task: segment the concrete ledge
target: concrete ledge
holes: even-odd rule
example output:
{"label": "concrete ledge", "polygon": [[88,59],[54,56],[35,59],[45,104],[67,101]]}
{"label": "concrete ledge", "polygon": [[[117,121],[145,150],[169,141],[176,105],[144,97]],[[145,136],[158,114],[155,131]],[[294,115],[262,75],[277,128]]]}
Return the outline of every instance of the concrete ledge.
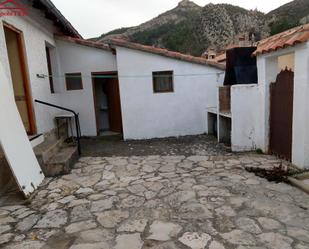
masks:
{"label": "concrete ledge", "polygon": [[300,180],[304,180],[309,179],[309,172],[305,172],[305,173],[298,174],[294,176],[296,179]]}
{"label": "concrete ledge", "polygon": [[298,180],[292,177],[288,177],[289,182],[294,186],[300,189],[308,194],[309,194],[309,186],[301,181]]}

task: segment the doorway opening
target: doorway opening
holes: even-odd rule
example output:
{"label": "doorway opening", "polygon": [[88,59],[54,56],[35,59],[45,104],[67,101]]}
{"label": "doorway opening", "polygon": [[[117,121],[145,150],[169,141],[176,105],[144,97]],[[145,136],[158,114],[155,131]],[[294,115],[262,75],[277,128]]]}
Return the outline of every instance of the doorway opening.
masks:
{"label": "doorway opening", "polygon": [[26,62],[25,61],[25,53],[23,43],[23,39],[22,32],[7,24],[4,24],[4,31],[6,44],[13,86],[15,101],[23,123],[25,128],[28,135],[33,135],[36,133],[36,129],[34,119],[34,114],[32,106],[32,100],[30,92],[30,87],[28,79]]}
{"label": "doorway opening", "polygon": [[99,73],[92,73],[93,84],[94,102],[96,117],[97,133],[99,136],[112,135],[122,134],[122,122],[121,107],[119,87],[119,83],[118,79],[117,72],[101,72]]}
{"label": "doorway opening", "polygon": [[223,143],[228,146],[231,146],[231,134],[232,124],[231,117],[227,115],[228,116],[219,115],[219,142]]}

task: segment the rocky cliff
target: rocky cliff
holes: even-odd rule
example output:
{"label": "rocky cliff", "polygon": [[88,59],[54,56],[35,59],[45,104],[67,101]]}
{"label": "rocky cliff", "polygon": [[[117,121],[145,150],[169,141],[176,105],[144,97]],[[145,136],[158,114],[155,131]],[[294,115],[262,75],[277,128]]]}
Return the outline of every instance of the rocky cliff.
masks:
{"label": "rocky cliff", "polygon": [[211,4],[201,7],[188,0],[184,0],[179,3],[177,7],[160,15],[153,19],[136,27],[122,28],[102,35],[94,40],[103,42],[113,37],[118,37],[143,44],[161,47],[185,53],[196,55],[200,55],[208,48],[213,48],[219,50],[229,45],[237,43],[240,38],[254,42],[268,36],[309,21],[309,0],[296,0],[277,9],[267,14],[254,10],[247,10],[243,8],[227,4]]}

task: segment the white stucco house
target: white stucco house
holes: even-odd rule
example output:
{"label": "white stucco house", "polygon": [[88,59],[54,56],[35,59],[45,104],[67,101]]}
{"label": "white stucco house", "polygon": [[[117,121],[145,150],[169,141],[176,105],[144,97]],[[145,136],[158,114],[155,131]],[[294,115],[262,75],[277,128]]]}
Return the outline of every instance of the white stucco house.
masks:
{"label": "white stucco house", "polygon": [[[224,65],[213,63],[199,57],[195,57],[148,46],[137,44],[122,40],[111,40],[108,46],[66,36],[56,36],[56,43],[61,76],[58,80],[58,87],[62,105],[74,110],[79,113],[82,136],[95,136],[107,130],[123,133],[124,139],[141,139],[200,134],[205,133],[207,125],[206,109],[216,103],[216,88],[222,84],[224,73]],[[81,73],[82,86],[78,89],[68,90],[65,76],[71,73]]]}
{"label": "white stucco house", "polygon": [[[14,122],[22,124],[13,131],[8,123],[5,129],[7,134],[23,145],[38,148],[43,141],[56,136],[57,128],[55,118],[70,118],[69,113],[54,107],[60,106],[78,113],[80,125],[80,136],[96,136],[107,131],[123,133],[124,139],[139,139],[200,134],[207,132],[207,108],[215,105],[217,101],[216,95],[217,87],[223,84],[224,66],[199,57],[194,57],[162,49],[136,44],[121,40],[112,40],[108,45],[84,40],[81,36],[49,0],[22,0],[18,5],[13,1],[5,1],[8,6],[13,5],[15,10],[22,13],[0,13],[0,65],[4,68],[0,72],[3,83],[7,86],[1,94],[11,97],[10,112],[18,112]],[[4,137],[0,137],[2,149],[10,167],[21,189],[27,194],[34,190],[43,178],[44,174],[36,162],[34,154],[25,149],[24,160],[29,159],[27,167],[34,167],[35,174],[31,172],[28,178],[16,173],[22,167],[21,162],[13,163],[16,155],[7,145]],[[41,161],[46,164],[51,163],[53,155],[41,153]],[[6,173],[0,181],[0,185],[6,184]],[[79,129],[72,129],[75,134]],[[58,145],[56,140],[52,146]],[[70,122],[74,123],[73,117]]]}
{"label": "white stucco house", "polygon": [[[120,96],[122,109],[123,133],[125,139],[143,139],[174,136],[203,134],[207,131],[207,108],[215,105],[217,100],[216,93],[218,86],[222,85],[224,74],[224,66],[217,63],[213,63],[204,59],[169,51],[163,49],[151,47],[119,40],[113,40],[110,44],[116,50],[117,68],[119,76]],[[163,85],[164,81],[168,81],[169,87]]]}
{"label": "white stucco house", "polygon": [[[270,153],[291,161],[295,165],[302,168],[309,168],[309,135],[308,130],[309,114],[308,109],[309,73],[309,25],[304,25],[287,31],[261,41],[257,44],[257,48],[253,55],[257,57],[258,81],[251,84],[239,85],[234,85],[230,87],[230,109],[228,114],[225,114],[229,121],[229,126],[220,123],[220,119],[218,119],[219,124],[217,129],[223,133],[218,135],[218,139],[225,137],[227,133],[231,140],[231,146],[233,151],[247,151],[260,149],[265,153]],[[224,115],[218,111],[218,117]]]}

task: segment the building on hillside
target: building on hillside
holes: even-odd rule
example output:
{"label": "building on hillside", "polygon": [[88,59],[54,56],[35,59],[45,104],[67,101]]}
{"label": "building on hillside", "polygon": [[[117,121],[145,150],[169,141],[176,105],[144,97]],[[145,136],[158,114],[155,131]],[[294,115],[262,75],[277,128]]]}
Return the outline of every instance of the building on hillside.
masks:
{"label": "building on hillside", "polygon": [[243,151],[261,149],[263,152],[277,155],[282,158],[289,160],[298,167],[309,168],[309,157],[308,153],[309,145],[309,135],[308,131],[309,121],[308,104],[309,76],[309,24],[303,26],[297,27],[258,42],[256,51],[252,55],[256,57],[258,73],[258,81],[251,84],[237,84],[231,86],[226,98],[218,105],[227,103],[230,122],[230,126],[224,126],[222,130],[223,135],[219,135],[219,141],[221,136],[230,138],[233,151]]}
{"label": "building on hillside", "polygon": [[240,34],[235,37],[235,41],[231,44],[227,46],[226,47],[216,51],[216,50],[212,48],[208,48],[202,55],[202,56],[210,61],[225,65],[226,61],[226,52],[230,50],[235,48],[250,47],[255,47],[255,43],[256,45],[254,34],[251,35],[251,37],[247,34]]}
{"label": "building on hillside", "polygon": [[210,61],[215,61],[215,60],[217,56],[216,50],[212,48],[210,48],[206,50],[202,55],[202,57]]}
{"label": "building on hillside", "polygon": [[[157,48],[139,45],[120,40],[112,40],[109,45],[83,40],[79,34],[49,0],[35,0],[31,1],[21,1],[21,5],[25,10],[26,15],[1,16],[0,35],[0,62],[2,67],[1,78],[8,87],[2,94],[13,97],[19,113],[14,123],[20,123],[18,134],[24,134],[14,140],[30,145],[29,138],[42,168],[36,168],[38,177],[34,179],[30,173],[26,180],[19,174],[21,165],[13,165],[17,154],[9,150],[2,137],[1,143],[8,165],[1,164],[0,169],[1,173],[0,186],[6,185],[8,177],[4,168],[9,166],[21,189],[27,194],[35,189],[42,179],[42,175],[53,175],[65,173],[76,156],[76,148],[64,146],[63,140],[69,135],[95,136],[108,131],[123,133],[124,139],[138,139],[200,134],[206,132],[207,122],[206,109],[216,103],[216,88],[223,84],[224,66],[200,57],[195,57]],[[79,124],[76,118],[72,113],[78,114]],[[12,132],[8,125],[6,133]],[[8,0],[8,4],[16,3]],[[29,162],[29,170],[33,167]]]}

